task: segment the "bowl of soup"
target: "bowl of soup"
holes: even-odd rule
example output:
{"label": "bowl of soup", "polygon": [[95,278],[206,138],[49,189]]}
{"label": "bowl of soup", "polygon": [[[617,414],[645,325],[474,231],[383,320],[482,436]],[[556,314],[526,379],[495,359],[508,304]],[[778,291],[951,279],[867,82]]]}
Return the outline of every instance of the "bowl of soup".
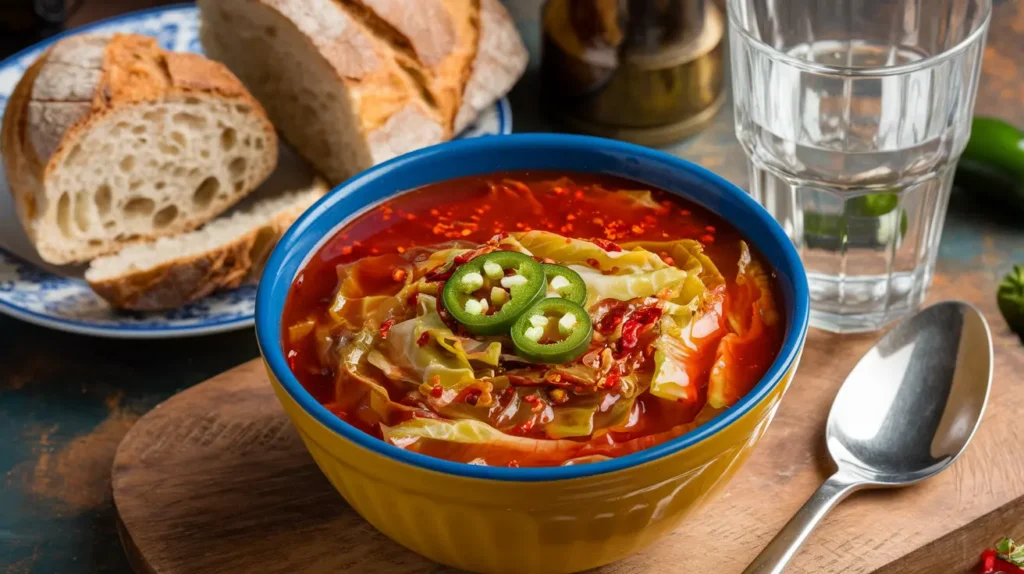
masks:
{"label": "bowl of soup", "polygon": [[257,336],[275,392],[319,467],[347,502],[377,529],[403,545],[440,563],[479,572],[572,572],[600,566],[640,550],[675,527],[729,481],[764,433],[796,369],[808,323],[808,287],[797,252],[776,221],[743,191],[703,168],[660,152],[628,144],[582,136],[530,134],[448,143],[403,156],[351,178],[305,213],[279,243],[268,262],[257,293]]}

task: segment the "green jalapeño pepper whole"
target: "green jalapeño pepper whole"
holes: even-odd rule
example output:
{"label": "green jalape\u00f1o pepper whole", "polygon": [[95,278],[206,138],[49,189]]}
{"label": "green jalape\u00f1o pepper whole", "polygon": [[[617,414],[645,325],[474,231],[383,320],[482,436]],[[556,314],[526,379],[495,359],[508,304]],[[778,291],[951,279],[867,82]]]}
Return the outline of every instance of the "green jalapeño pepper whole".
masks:
{"label": "green jalape\u00f1o pepper whole", "polygon": [[561,298],[552,297],[540,300],[518,318],[512,327],[511,334],[517,355],[531,362],[538,363],[558,364],[572,361],[586,352],[592,339],[592,326],[590,318],[585,309],[577,303]]}
{"label": "green jalape\u00f1o pepper whole", "polygon": [[1024,213],[1024,133],[1015,127],[995,118],[977,117],[972,122],[971,135],[956,168],[955,182],[960,191],[974,198],[1000,208],[1009,209],[1016,213]]}
{"label": "green jalape\u00f1o pepper whole", "polygon": [[479,335],[495,335],[507,333],[515,321],[541,296],[545,289],[545,277],[540,263],[525,254],[508,251],[495,251],[475,258],[458,267],[445,284],[442,294],[444,305],[453,318],[473,333]]}
{"label": "green jalape\u00f1o pepper whole", "polygon": [[546,293],[548,297],[560,297],[582,306],[586,300],[587,292],[585,283],[579,274],[565,266],[552,264],[542,264],[547,284]]}

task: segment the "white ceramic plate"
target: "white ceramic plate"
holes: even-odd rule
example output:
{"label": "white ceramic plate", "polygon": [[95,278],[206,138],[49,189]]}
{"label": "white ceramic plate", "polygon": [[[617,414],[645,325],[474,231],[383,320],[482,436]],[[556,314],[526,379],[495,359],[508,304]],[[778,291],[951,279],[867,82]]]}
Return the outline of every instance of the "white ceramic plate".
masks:
{"label": "white ceramic plate", "polygon": [[[64,331],[114,338],[167,338],[216,333],[251,326],[254,318],[255,285],[246,285],[236,289],[215,294],[193,304],[173,311],[157,313],[128,313],[115,311],[91,291],[81,278],[82,268],[53,267],[42,262],[30,244],[16,216],[3,170],[0,165],[0,312],[29,322]],[[91,32],[121,32],[143,34],[156,37],[163,48],[179,51],[200,52],[197,11],[193,5],[180,5],[127,14],[77,29],[72,33]],[[0,116],[17,83],[34,60],[61,35],[31,47],[0,63]],[[462,138],[511,133],[511,111],[507,100],[503,99],[457,137]],[[282,162],[277,171],[307,168],[294,159]]]}

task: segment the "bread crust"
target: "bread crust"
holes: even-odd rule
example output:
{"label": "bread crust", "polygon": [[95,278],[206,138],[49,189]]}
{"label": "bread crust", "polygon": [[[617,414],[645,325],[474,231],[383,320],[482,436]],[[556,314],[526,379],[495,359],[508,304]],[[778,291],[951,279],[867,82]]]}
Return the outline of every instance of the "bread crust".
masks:
{"label": "bread crust", "polygon": [[100,280],[90,280],[88,272],[85,277],[93,290],[115,308],[138,311],[153,311],[177,308],[207,296],[219,290],[236,288],[259,272],[277,241],[298,217],[311,205],[312,201],[324,195],[328,190],[326,183],[317,178],[313,185],[313,197],[278,213],[263,224],[224,244],[215,246],[201,253],[168,261],[150,268],[130,271],[118,276]]}
{"label": "bread crust", "polygon": [[[251,107],[262,123],[268,156],[277,158],[277,136],[262,107],[226,67],[195,54],[174,53],[161,49],[153,38],[127,34],[100,35],[84,34],[63,39],[45,52],[29,69],[19,82],[8,104],[3,123],[2,153],[19,218],[29,237],[45,260],[59,264],[86,261],[97,256],[113,252],[130,243],[152,240],[159,236],[191,230],[205,222],[170,226],[159,233],[145,234],[92,249],[74,257],[65,257],[40,244],[36,218],[48,210],[45,186],[79,138],[100,121],[133,105],[187,97],[216,98]],[[235,196],[211,208],[207,219],[217,215],[243,196]],[[272,172],[272,164],[262,178]]]}
{"label": "bread crust", "polygon": [[457,134],[474,121],[479,114],[510,90],[526,70],[529,55],[517,31],[513,20],[499,0],[481,0],[479,16],[479,41],[472,65],[472,72],[466,83],[461,104],[454,121],[454,129]]}
{"label": "bread crust", "polygon": [[[297,31],[292,49],[324,63],[324,82],[336,82],[345,88],[358,123],[358,133],[368,152],[356,167],[360,170],[405,152],[449,140],[512,87],[526,68],[527,52],[510,17],[498,0],[247,0],[225,4],[215,0],[198,0],[204,14],[202,39],[210,55],[221,57],[247,81],[274,73],[272,62],[260,70],[251,62],[243,62],[240,54],[229,55],[226,44],[232,37],[230,19],[260,5],[270,11],[270,19]],[[305,148],[317,149],[317,142],[296,130],[285,129],[285,134],[301,153]],[[335,181],[350,176],[329,160],[318,160],[307,153],[323,172]],[[282,109],[302,104],[267,102]]]}

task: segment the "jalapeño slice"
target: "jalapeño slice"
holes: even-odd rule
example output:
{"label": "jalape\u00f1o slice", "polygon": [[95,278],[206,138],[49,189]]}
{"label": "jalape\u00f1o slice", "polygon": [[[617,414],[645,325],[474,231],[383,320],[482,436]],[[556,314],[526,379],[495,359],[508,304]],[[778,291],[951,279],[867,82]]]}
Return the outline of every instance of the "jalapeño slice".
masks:
{"label": "jalape\u00f1o slice", "polygon": [[592,325],[588,313],[577,303],[561,298],[552,297],[540,300],[519,317],[512,326],[511,334],[517,355],[531,362],[555,364],[568,362],[584,354],[589,347],[592,337]]}
{"label": "jalape\u00f1o slice", "polygon": [[586,284],[579,274],[565,266],[552,264],[542,264],[545,276],[547,297],[559,297],[583,306],[587,296]]}
{"label": "jalape\u00f1o slice", "polygon": [[544,290],[544,273],[540,264],[531,257],[518,252],[496,251],[475,258],[460,266],[445,283],[442,295],[444,305],[452,317],[474,334],[483,335],[494,335],[506,333],[518,317],[535,302]]}

